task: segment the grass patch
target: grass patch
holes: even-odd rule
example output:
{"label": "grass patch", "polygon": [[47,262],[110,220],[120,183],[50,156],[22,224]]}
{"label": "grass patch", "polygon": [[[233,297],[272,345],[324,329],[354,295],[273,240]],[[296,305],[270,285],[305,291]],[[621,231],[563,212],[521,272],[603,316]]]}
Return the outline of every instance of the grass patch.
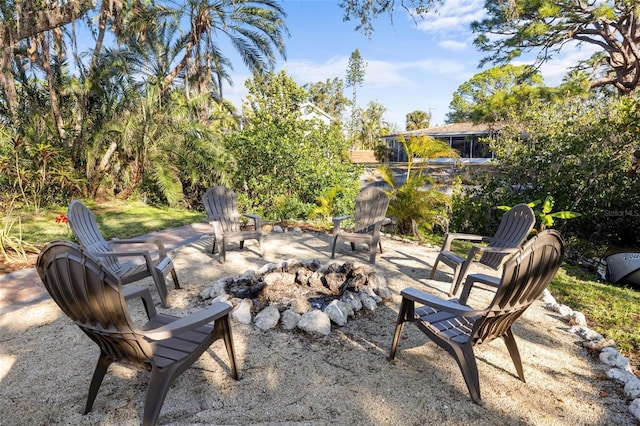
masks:
{"label": "grass patch", "polygon": [[[125,239],[140,236],[155,231],[167,229],[201,221],[205,216],[204,212],[151,206],[138,201],[132,202],[111,201],[107,203],[97,203],[90,201],[82,202],[93,212],[101,232],[106,239],[115,238]],[[22,238],[33,245],[40,246],[57,239],[74,240],[71,231],[66,223],[56,223],[56,217],[62,213],[66,215],[67,205],[36,214],[24,211],[19,213],[22,225]]]}

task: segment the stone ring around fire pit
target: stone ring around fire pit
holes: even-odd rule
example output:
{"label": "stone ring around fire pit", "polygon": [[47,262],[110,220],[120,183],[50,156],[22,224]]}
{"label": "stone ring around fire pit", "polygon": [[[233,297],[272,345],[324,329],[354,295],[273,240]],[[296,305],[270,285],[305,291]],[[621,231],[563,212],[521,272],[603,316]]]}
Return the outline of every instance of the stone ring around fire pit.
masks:
{"label": "stone ring around fire pit", "polygon": [[362,264],[346,263],[342,264],[330,263],[325,268],[319,260],[305,261],[290,259],[277,264],[271,263],[265,265],[257,271],[249,270],[239,277],[224,277],[214,282],[213,286],[205,289],[199,295],[204,300],[212,299],[211,303],[221,300],[232,304],[234,309],[231,315],[234,320],[248,325],[253,320],[257,327],[263,330],[274,328],[280,323],[281,329],[290,330],[298,328],[310,334],[324,336],[330,334],[332,322],[338,326],[344,326],[347,322],[348,317],[354,317],[355,313],[363,309],[374,312],[378,304],[392,296],[385,278],[370,266]]}

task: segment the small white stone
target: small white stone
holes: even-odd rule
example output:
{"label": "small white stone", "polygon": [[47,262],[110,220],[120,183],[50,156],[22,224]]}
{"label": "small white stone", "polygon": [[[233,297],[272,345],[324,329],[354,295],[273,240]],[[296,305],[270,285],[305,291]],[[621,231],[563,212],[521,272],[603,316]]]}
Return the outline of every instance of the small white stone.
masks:
{"label": "small white stone", "polygon": [[236,321],[243,324],[251,324],[251,309],[253,305],[252,301],[249,299],[242,299],[241,301],[231,313],[231,318]]}
{"label": "small white stone", "polygon": [[636,378],[632,378],[625,384],[624,388],[625,396],[631,400],[635,399],[640,398],[640,379]]}
{"label": "small white stone", "polygon": [[257,314],[254,321],[256,326],[257,327],[262,330],[267,330],[275,327],[280,319],[280,314],[278,308],[272,305],[268,306]]}
{"label": "small white stone", "polygon": [[635,398],[632,402],[629,407],[629,411],[635,416],[638,421],[640,421],[640,398]]}
{"label": "small white stone", "polygon": [[601,352],[599,357],[602,362],[607,365],[618,368],[622,369],[631,373],[631,368],[628,359],[623,356],[617,349],[610,347],[605,347]]}

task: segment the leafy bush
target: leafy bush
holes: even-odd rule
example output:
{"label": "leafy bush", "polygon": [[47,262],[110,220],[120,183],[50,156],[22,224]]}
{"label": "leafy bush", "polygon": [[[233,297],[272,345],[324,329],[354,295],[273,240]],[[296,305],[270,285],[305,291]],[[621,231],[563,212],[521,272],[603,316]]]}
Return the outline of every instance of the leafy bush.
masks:
{"label": "leafy bush", "polygon": [[497,172],[485,176],[474,189],[458,195],[454,201],[455,216],[452,226],[457,232],[470,227],[479,232],[484,226],[484,213],[499,205],[511,205],[553,195],[556,210],[581,213],[580,217],[559,224],[563,233],[573,234],[582,238],[617,244],[624,244],[637,241],[640,236],[640,195],[638,178],[630,175],[632,154],[638,147],[638,129],[634,126],[640,115],[637,101],[626,98],[592,98],[575,97],[563,99],[553,104],[534,104],[518,117],[513,116],[497,138],[489,141],[497,159]]}

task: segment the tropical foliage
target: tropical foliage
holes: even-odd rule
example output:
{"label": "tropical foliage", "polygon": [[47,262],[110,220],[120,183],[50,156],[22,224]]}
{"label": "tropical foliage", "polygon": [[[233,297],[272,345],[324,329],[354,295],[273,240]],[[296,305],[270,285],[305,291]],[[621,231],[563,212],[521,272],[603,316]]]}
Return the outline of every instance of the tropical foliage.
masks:
{"label": "tropical foliage", "polygon": [[433,231],[437,225],[444,230],[448,229],[448,223],[450,212],[450,206],[449,197],[443,193],[432,177],[427,174],[427,163],[423,160],[439,158],[459,158],[459,152],[447,144],[427,136],[405,138],[399,140],[403,145],[408,158],[404,179],[398,179],[393,169],[387,165],[380,168],[382,178],[389,187],[390,202],[388,215],[394,218],[398,232],[405,235],[421,236],[425,231]]}
{"label": "tropical foliage", "polygon": [[344,187],[344,195],[338,199],[344,201],[333,206],[333,214],[346,213],[350,207],[347,200],[353,200],[358,190],[359,171],[348,160],[347,150],[349,143],[344,136],[339,125],[328,126],[317,120],[309,121],[300,119],[299,105],[307,99],[307,93],[292,80],[285,72],[256,75],[245,83],[249,91],[243,116],[247,117],[247,124],[242,131],[226,136],[226,146],[238,163],[238,173],[233,174],[232,185],[244,206],[253,211],[262,213],[268,220],[305,219],[316,207],[316,203],[329,187]]}
{"label": "tropical foliage", "polygon": [[609,98],[577,96],[559,100],[552,104],[538,103],[510,118],[510,124],[501,131],[499,136],[489,142],[498,159],[496,173],[486,176],[478,187],[461,195],[454,200],[456,210],[463,212],[452,226],[457,231],[486,231],[481,228],[491,223],[485,213],[498,205],[510,205],[534,199],[545,199],[552,193],[555,211],[579,212],[580,216],[559,225],[563,231],[597,243],[628,244],[640,238],[640,215],[636,214],[640,199],[639,183],[636,176],[630,173],[632,153],[638,148],[638,102],[628,98]]}

